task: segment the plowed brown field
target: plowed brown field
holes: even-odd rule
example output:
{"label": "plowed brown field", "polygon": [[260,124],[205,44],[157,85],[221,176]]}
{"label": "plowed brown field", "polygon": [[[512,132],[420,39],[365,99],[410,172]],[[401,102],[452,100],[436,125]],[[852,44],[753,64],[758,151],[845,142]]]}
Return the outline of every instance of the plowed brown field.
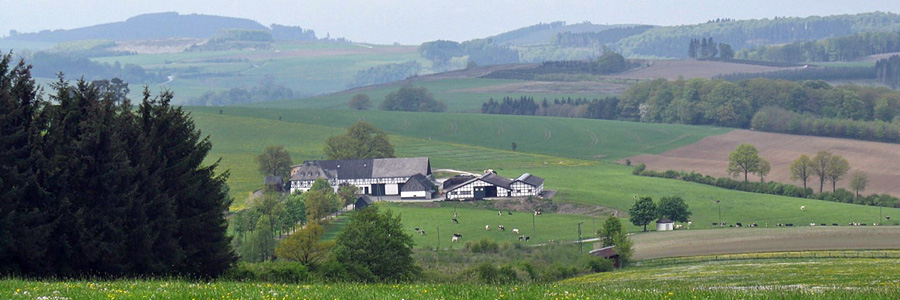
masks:
{"label": "plowed brown field", "polygon": [[900,249],[900,230],[895,226],[882,226],[852,227],[848,226],[834,227],[830,226],[822,227],[776,228],[739,228],[700,230],[681,230],[640,234],[634,236],[634,259],[650,259],[654,258],[762,252],[820,250]]}
{"label": "plowed brown field", "polygon": [[[836,186],[850,190],[849,185],[850,174],[859,169],[869,176],[869,184],[863,193],[867,195],[874,193],[886,193],[900,197],[900,145],[832,138],[793,135],[740,130],[736,130],[722,135],[707,137],[694,144],[655,155],[642,155],[629,158],[634,164],[645,163],[649,169],[658,171],[671,170],[693,171],[706,175],[717,177],[727,177],[728,156],[742,143],[749,143],[759,149],[761,157],[769,161],[771,165],[771,172],[764,180],[795,184],[801,186],[802,182],[790,180],[789,164],[805,153],[811,157],[818,151],[828,151],[845,157],[853,168]],[[818,192],[819,178],[810,178],[807,184]],[[826,180],[825,190],[831,190],[831,183]],[[751,174],[751,180],[761,180],[758,176]]]}

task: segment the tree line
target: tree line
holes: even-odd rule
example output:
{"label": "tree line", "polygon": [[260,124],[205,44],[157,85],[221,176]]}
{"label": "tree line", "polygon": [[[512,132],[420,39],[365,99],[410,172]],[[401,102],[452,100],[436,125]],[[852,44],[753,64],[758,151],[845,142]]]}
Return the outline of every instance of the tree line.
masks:
{"label": "tree line", "polygon": [[532,96],[522,96],[517,99],[509,97],[505,97],[500,101],[496,101],[492,98],[482,104],[481,112],[487,114],[527,115],[538,116],[549,116],[583,118],[614,120],[619,117],[617,108],[619,100],[615,97],[611,97],[589,100],[585,98],[575,98],[555,99],[551,102],[546,99],[537,104]]}
{"label": "tree line", "polygon": [[[489,39],[478,39],[460,43],[454,41],[440,40],[422,43],[418,48],[418,53],[423,57],[429,60],[434,64],[433,68],[446,70],[455,69],[462,69],[470,60],[478,65],[487,65],[519,63],[519,52],[509,47],[495,44]],[[454,61],[460,59],[464,60],[460,63],[454,63]]]}
{"label": "tree line", "polygon": [[888,58],[878,60],[875,65],[876,77],[879,81],[890,86],[895,89],[900,86],[900,55],[893,55]]}
{"label": "tree line", "polygon": [[31,76],[31,68],[22,62],[11,64],[12,54],[6,54],[0,62],[0,172],[0,273],[30,276],[107,276],[172,275],[206,277],[219,275],[230,267],[236,258],[229,245],[224,215],[231,201],[226,183],[228,172],[217,173],[218,163],[202,164],[212,146],[207,138],[202,136],[187,113],[170,104],[173,95],[167,91],[153,97],[145,88],[142,100],[136,107],[117,90],[79,80],[73,85],[61,78],[51,85],[49,99],[45,99]]}
{"label": "tree line", "polygon": [[295,95],[294,90],[279,84],[275,84],[271,78],[265,78],[259,85],[249,88],[235,87],[225,90],[217,91],[207,91],[199,97],[185,101],[184,105],[213,106],[233,105],[288,99],[292,99]]}
{"label": "tree line", "polygon": [[812,41],[802,41],[781,45],[768,45],[738,52],[736,56],[741,59],[771,61],[797,63],[804,62],[823,62],[848,61],[865,56],[900,51],[900,31],[892,32],[864,32]]}
{"label": "tree line", "polygon": [[735,53],[731,46],[725,43],[715,43],[712,37],[707,38],[691,39],[688,48],[688,57],[695,59],[732,59]]}
{"label": "tree line", "polygon": [[382,84],[404,80],[410,77],[418,74],[421,69],[421,65],[416,60],[411,60],[403,63],[398,63],[386,64],[372,67],[368,69],[358,71],[347,85],[347,88],[353,88],[365,86]]}

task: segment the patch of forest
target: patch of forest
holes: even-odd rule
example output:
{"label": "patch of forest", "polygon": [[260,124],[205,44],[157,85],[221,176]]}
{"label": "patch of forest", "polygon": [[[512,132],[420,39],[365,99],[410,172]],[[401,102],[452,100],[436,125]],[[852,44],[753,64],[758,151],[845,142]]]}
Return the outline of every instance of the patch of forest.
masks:
{"label": "patch of forest", "polygon": [[900,52],[900,30],[891,32],[866,32],[812,41],[803,41],[780,45],[761,46],[753,49],[743,50],[737,53],[736,57],[743,59],[793,63],[810,62],[824,62],[847,61],[866,56],[894,52]]}

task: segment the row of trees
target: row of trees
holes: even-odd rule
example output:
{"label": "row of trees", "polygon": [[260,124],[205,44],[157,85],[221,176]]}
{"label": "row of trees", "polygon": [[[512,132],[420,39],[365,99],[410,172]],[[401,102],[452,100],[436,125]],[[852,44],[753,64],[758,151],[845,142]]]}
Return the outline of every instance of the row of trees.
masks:
{"label": "row of trees", "polygon": [[[784,196],[791,197],[814,199],[836,202],[889,207],[900,207],[900,200],[888,194],[873,194],[866,196],[858,195],[864,188],[865,184],[861,184],[862,188],[856,190],[857,195],[842,188],[838,188],[833,192],[827,192],[815,193],[812,188],[804,188],[790,184],[774,182],[763,182],[736,180],[729,177],[714,177],[693,172],[689,172],[669,170],[659,172],[647,169],[645,164],[637,164],[633,170],[633,174],[643,176],[681,180],[714,186],[727,189],[749,192]],[[867,177],[864,173],[858,172],[851,176],[851,182],[856,181],[867,183]],[[851,183],[851,187],[858,185]]]}
{"label": "row of trees", "polygon": [[530,115],[601,119],[613,120],[618,118],[619,114],[617,108],[619,100],[615,97],[611,97],[590,100],[585,98],[577,98],[555,99],[551,102],[546,99],[537,104],[531,96],[522,96],[518,99],[514,99],[510,97],[504,97],[501,102],[496,101],[492,98],[487,102],[483,103],[481,113],[492,114]]}
{"label": "row of trees", "polygon": [[49,100],[43,99],[28,67],[23,62],[11,65],[12,54],[0,58],[0,200],[0,273],[33,276],[130,276],[149,275],[216,276],[230,267],[235,259],[227,236],[224,215],[231,201],[226,183],[228,172],[216,174],[218,163],[203,164],[212,145],[207,138],[202,136],[187,113],[170,105],[173,95],[166,91],[154,97],[145,89],[142,101],[136,107],[119,92],[81,81],[72,86],[62,78],[51,86]]}
{"label": "row of trees", "polygon": [[900,86],[900,55],[893,55],[888,58],[878,60],[875,66],[877,79],[883,83],[888,85],[895,89]]}
{"label": "row of trees", "polygon": [[[792,180],[799,180],[803,183],[803,187],[807,188],[807,182],[810,177],[815,176],[819,178],[819,193],[823,192],[824,185],[827,180],[831,181],[833,187],[832,192],[836,192],[836,182],[846,175],[851,168],[848,161],[840,155],[833,154],[827,151],[818,151],[815,156],[811,158],[805,154],[800,156],[797,160],[793,161],[790,166]],[[853,187],[856,191],[858,196],[860,190],[864,190],[868,180],[862,180],[856,179]],[[867,177],[862,173],[858,173],[854,177]]]}
{"label": "row of trees", "polygon": [[[857,121],[845,119],[827,118],[821,118],[792,112],[776,107],[766,107],[757,112],[752,119],[750,128],[763,131],[794,134],[856,139],[895,143],[900,143],[900,124],[891,108],[881,109],[886,106],[882,106],[877,109],[879,118],[886,118],[894,116],[893,120],[888,122],[878,119],[874,121]],[[888,98],[887,101],[894,101]]]}
{"label": "row of trees", "polygon": [[688,52],[688,57],[695,59],[713,59],[717,58],[724,59],[732,59],[736,53],[729,44],[722,43],[716,44],[710,36],[709,38],[691,39],[689,43]]}
{"label": "row of trees", "polygon": [[385,96],[384,100],[380,105],[381,110],[394,111],[405,111],[428,112],[445,112],[447,108],[444,102],[436,100],[431,92],[424,87],[403,86],[398,90],[392,92]]}
{"label": "row of trees", "polygon": [[658,205],[653,200],[651,197],[640,197],[629,210],[630,220],[636,226],[643,226],[643,231],[647,232],[647,225],[653,221],[662,218],[667,218],[676,222],[688,222],[692,214],[683,199],[679,196],[669,196],[667,197],[662,197]]}
{"label": "row of trees", "polygon": [[399,81],[403,80],[416,75],[420,72],[421,66],[416,60],[411,60],[403,63],[394,63],[375,66],[365,70],[361,70],[357,72],[347,85],[347,89],[371,85],[375,85]]}
{"label": "row of trees", "polygon": [[865,56],[900,51],[900,31],[890,32],[875,31],[877,32],[865,32],[813,41],[803,41],[780,45],[763,46],[750,50],[744,50],[737,53],[737,57],[741,59],[771,61],[795,63],[806,62],[819,62],[846,61]]}
{"label": "row of trees", "polygon": [[278,85],[274,83],[272,78],[265,78],[260,84],[249,89],[238,87],[234,87],[229,89],[216,92],[212,91],[208,91],[199,97],[185,101],[185,105],[212,106],[234,105],[293,98],[295,94],[293,90],[282,85]]}

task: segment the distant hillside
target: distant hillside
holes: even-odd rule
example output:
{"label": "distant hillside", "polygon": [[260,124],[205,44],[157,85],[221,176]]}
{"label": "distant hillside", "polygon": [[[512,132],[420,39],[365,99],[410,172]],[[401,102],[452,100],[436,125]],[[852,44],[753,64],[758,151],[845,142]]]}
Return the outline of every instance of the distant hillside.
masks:
{"label": "distant hillside", "polygon": [[551,44],[557,34],[569,32],[570,33],[597,32],[616,27],[616,26],[592,24],[587,22],[569,25],[562,21],[556,22],[542,23],[499,34],[488,38],[497,44],[506,45],[517,45],[521,46],[528,45],[540,45]]}
{"label": "distant hillside", "polygon": [[639,34],[624,38],[614,44],[613,48],[630,57],[639,56],[678,58],[686,58],[688,41],[692,38],[712,37],[715,42],[730,44],[735,51],[765,45],[779,44],[821,39],[848,35],[861,32],[886,31],[900,30],[900,15],[892,13],[874,12],[851,15],[839,15],[823,17],[815,16],[803,18],[795,17],[733,21],[711,22],[705,24],[659,27],[653,28]]}
{"label": "distant hillside", "polygon": [[[224,29],[242,29],[247,30],[270,31],[269,28],[253,20],[238,18],[195,14],[181,15],[175,12],[166,12],[140,15],[128,19],[122,22],[109,23],[67,30],[46,30],[35,33],[18,33],[14,31],[6,39],[10,40],[58,43],[81,40],[93,40],[97,39],[119,41],[177,38],[211,38]],[[273,24],[272,34],[275,39],[298,39],[303,40],[310,39],[315,40],[315,33],[311,30],[305,30],[298,27],[284,26]]]}

